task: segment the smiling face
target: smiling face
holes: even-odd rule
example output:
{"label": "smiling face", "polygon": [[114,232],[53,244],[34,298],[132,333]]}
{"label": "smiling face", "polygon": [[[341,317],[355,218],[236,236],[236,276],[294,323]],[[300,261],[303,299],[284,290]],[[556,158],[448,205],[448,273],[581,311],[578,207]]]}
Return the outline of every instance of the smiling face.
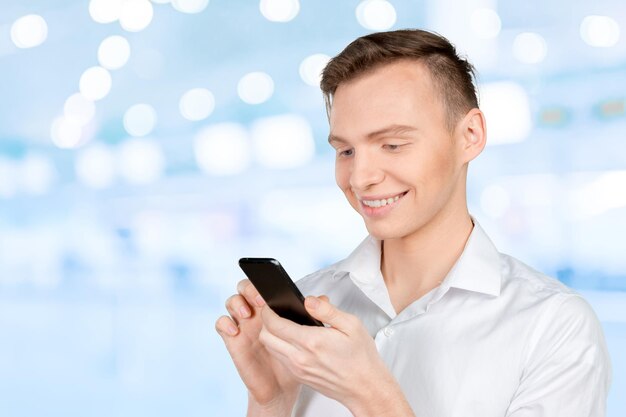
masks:
{"label": "smiling face", "polygon": [[[352,206],[363,218],[370,234],[381,240],[409,237],[446,216],[466,212],[465,182],[467,162],[474,157],[468,153],[463,128],[451,133],[446,127],[446,113],[426,67],[416,61],[404,60],[382,66],[340,85],[335,92],[330,113],[330,143],[336,151],[336,181]],[[467,115],[459,126],[469,119]]]}

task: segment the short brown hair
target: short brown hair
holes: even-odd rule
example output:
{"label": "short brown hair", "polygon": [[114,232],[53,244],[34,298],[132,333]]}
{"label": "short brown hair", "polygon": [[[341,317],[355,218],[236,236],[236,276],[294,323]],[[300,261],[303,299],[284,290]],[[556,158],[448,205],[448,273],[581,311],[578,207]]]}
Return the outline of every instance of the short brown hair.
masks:
{"label": "short brown hair", "polygon": [[459,119],[465,115],[470,109],[478,107],[477,91],[474,82],[476,77],[475,68],[466,60],[458,55],[454,46],[444,37],[432,32],[414,29],[374,33],[358,38],[351,43],[340,53],[329,61],[322,73],[321,87],[329,115],[332,104],[332,98],[337,88],[341,83],[351,80],[364,73],[386,64],[405,59],[413,60],[423,63],[429,70],[436,88],[439,90],[446,113],[446,125],[449,130],[453,131]]}

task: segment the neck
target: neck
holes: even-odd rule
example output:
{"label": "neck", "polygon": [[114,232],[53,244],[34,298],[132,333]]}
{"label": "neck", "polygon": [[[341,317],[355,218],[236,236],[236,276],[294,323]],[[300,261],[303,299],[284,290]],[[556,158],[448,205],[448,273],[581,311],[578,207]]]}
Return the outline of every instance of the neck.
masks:
{"label": "neck", "polygon": [[381,270],[391,298],[392,303],[398,312],[402,310],[409,304],[439,285],[448,273],[461,254],[473,227],[472,221],[465,205],[462,210],[450,213],[443,213],[412,234],[398,239],[387,239],[382,243]]}

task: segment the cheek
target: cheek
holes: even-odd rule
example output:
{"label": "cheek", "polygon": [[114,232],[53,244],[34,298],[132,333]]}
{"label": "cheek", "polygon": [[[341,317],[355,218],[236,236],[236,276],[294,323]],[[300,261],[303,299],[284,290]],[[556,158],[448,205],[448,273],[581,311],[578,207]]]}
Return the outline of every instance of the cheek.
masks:
{"label": "cheek", "polygon": [[335,170],[335,177],[336,183],[346,197],[350,205],[358,212],[359,210],[359,205],[354,195],[351,190],[350,181],[350,168],[345,164],[340,165],[339,163],[336,163]]}
{"label": "cheek", "polygon": [[349,181],[350,176],[348,167],[344,164],[336,162],[335,169],[335,177],[336,183],[342,191],[346,192],[349,191],[350,186]]}

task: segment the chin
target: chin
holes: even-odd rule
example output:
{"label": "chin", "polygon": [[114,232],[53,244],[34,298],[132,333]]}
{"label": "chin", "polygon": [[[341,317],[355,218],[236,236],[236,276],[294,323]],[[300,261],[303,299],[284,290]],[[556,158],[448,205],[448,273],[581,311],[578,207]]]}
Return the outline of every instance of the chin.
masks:
{"label": "chin", "polygon": [[383,225],[376,225],[376,226],[369,224],[366,221],[365,225],[368,232],[371,236],[380,241],[392,239],[396,239],[404,237],[407,235],[406,229],[402,227],[394,227],[390,225],[387,226]]}

